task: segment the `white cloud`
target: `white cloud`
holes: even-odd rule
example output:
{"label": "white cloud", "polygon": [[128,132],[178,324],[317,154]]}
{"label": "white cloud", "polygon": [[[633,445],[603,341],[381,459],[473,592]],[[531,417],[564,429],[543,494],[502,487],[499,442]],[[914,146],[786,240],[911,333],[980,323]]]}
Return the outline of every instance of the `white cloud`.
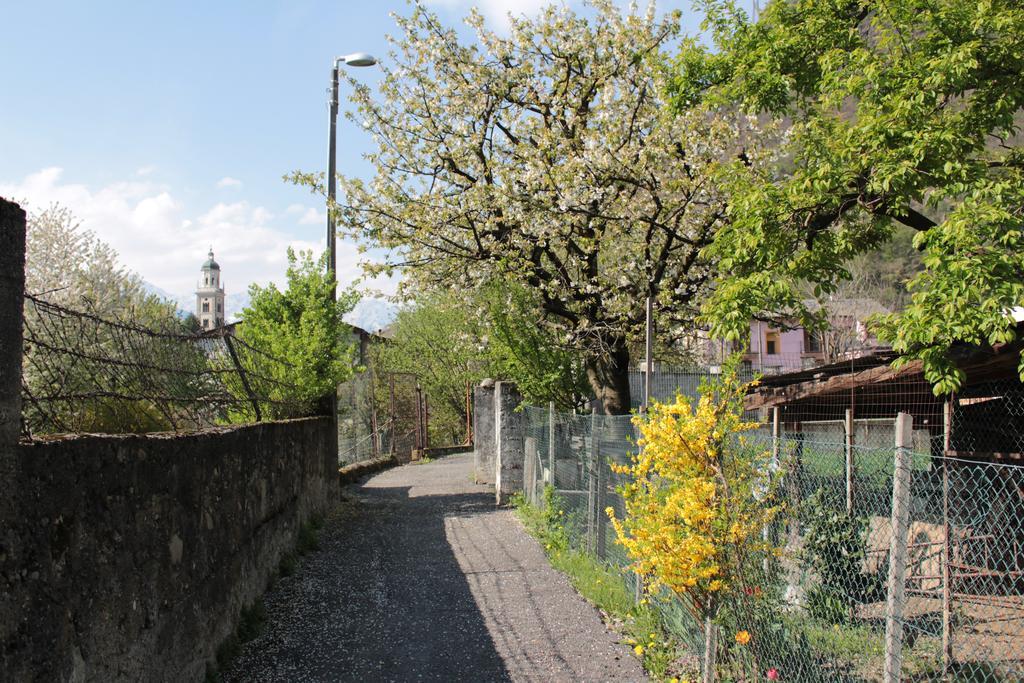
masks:
{"label": "white cloud", "polygon": [[[194,290],[208,247],[213,246],[229,294],[245,291],[251,282],[283,284],[287,262],[287,246],[323,252],[324,239],[313,241],[297,239],[283,227],[292,222],[284,217],[280,222],[268,208],[245,201],[219,202],[200,211],[189,210],[175,195],[172,189],[154,182],[136,181],[118,182],[99,188],[63,181],[62,169],[52,166],[14,182],[0,181],[0,196],[27,202],[29,211],[43,209],[55,202],[65,205],[84,225],[119,252],[121,262],[154,285],[177,295],[185,295]],[[361,276],[358,264],[362,256],[355,245],[346,241],[338,241],[338,277],[343,286]],[[390,279],[368,284],[388,293],[394,292],[396,282]]]}
{"label": "white cloud", "polygon": [[243,183],[239,180],[229,176],[225,176],[219,180],[215,185],[219,188],[238,188],[242,187]]}
{"label": "white cloud", "polygon": [[138,168],[136,171],[136,175],[141,176],[147,176],[152,174],[156,169],[156,165],[149,165]]}
{"label": "white cloud", "polygon": [[516,17],[523,15],[534,15],[543,7],[552,4],[574,4],[562,2],[557,3],[552,0],[427,0],[428,4],[439,6],[452,11],[456,11],[466,14],[471,7],[477,7],[494,29],[504,30],[508,28],[508,15],[510,14]]}
{"label": "white cloud", "polygon": [[317,209],[298,204],[292,204],[286,209],[286,213],[298,216],[297,221],[299,225],[326,225],[326,211],[322,209]]}

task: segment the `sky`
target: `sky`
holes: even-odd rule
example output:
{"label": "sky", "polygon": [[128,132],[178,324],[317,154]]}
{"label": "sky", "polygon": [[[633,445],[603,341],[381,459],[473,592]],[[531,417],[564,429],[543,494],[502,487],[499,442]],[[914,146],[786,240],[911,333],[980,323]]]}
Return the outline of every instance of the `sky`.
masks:
{"label": "sky", "polygon": [[[324,250],[325,217],[322,199],[281,180],[291,170],[316,171],[326,169],[329,73],[333,57],[362,50],[387,59],[386,34],[396,32],[390,13],[408,14],[410,6],[402,0],[268,1],[33,1],[2,0],[5,33],[0,50],[0,195],[39,210],[56,201],[70,208],[84,225],[117,250],[123,263],[153,285],[178,296],[194,290],[208,248],[214,248],[229,295],[245,290],[250,283],[283,282],[287,246]],[[425,0],[449,25],[460,25],[470,6],[477,5],[495,30],[503,31],[506,13],[535,13],[545,0]],[[360,128],[342,117],[339,121],[338,168],[342,174],[369,177],[372,170],[362,158],[372,141]],[[357,245],[339,240],[338,277],[343,286],[359,276]],[[683,9],[685,28],[695,31],[698,21],[686,0],[660,0],[658,10]],[[379,74],[372,66],[353,73],[372,86]],[[395,281],[383,281],[362,286],[391,294]],[[342,111],[348,106],[342,84]]]}

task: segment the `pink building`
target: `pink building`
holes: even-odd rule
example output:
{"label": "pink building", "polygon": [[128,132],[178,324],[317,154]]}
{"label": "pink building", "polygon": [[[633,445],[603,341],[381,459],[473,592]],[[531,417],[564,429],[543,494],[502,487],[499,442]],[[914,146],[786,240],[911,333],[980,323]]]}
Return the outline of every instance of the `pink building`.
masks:
{"label": "pink building", "polygon": [[809,368],[861,355],[878,347],[878,340],[871,335],[865,322],[872,315],[887,312],[885,308],[871,299],[845,299],[827,302],[829,329],[823,332],[811,332],[799,326],[790,328],[773,322],[751,321],[748,342],[745,348],[736,343],[730,348],[719,346],[714,354],[723,358],[728,352],[743,351],[743,363],[751,370],[765,374],[780,374]]}

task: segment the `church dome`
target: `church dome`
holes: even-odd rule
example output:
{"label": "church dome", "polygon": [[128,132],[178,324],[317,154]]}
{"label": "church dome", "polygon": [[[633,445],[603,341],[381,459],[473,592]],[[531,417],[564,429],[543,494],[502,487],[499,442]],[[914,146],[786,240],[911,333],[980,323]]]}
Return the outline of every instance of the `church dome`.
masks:
{"label": "church dome", "polygon": [[220,270],[220,266],[214,259],[214,254],[211,248],[208,254],[208,258],[202,266],[202,270]]}

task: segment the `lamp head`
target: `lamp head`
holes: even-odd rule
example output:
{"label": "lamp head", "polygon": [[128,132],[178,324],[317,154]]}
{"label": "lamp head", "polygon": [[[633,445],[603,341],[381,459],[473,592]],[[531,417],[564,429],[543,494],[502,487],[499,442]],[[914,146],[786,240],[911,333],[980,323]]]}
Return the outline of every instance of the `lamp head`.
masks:
{"label": "lamp head", "polygon": [[366,67],[375,65],[377,63],[375,58],[370,54],[363,52],[358,52],[336,58],[336,63],[343,63],[348,66],[357,67]]}

